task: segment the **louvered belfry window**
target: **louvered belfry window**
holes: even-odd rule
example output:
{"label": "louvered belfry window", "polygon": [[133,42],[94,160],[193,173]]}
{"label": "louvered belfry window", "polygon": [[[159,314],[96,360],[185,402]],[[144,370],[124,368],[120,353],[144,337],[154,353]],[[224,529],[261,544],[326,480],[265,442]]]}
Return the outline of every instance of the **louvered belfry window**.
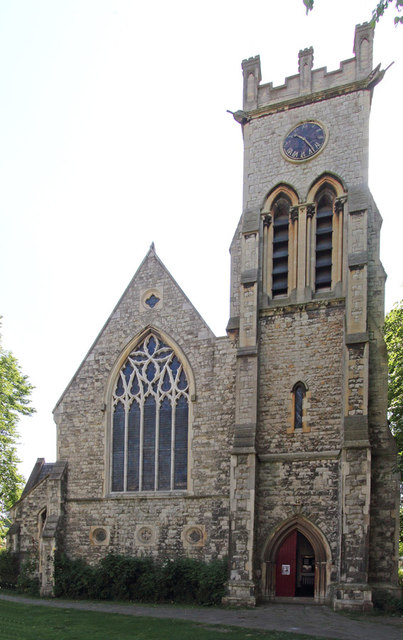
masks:
{"label": "louvered belfry window", "polygon": [[318,290],[331,288],[332,282],[332,253],[333,213],[333,200],[332,195],[326,192],[318,199],[316,218],[316,258],[315,281],[315,289]]}
{"label": "louvered belfry window", "polygon": [[119,373],[113,394],[112,433],[112,472],[111,487],[113,492],[183,490],[187,488],[189,399],[188,381],[181,362],[170,347],[153,334],[149,334],[129,355]]}
{"label": "louvered belfry window", "polygon": [[289,215],[290,203],[286,197],[279,197],[274,204],[273,211],[273,254],[272,277],[272,296],[287,295],[288,291],[288,263],[289,249],[288,245],[289,241]]}

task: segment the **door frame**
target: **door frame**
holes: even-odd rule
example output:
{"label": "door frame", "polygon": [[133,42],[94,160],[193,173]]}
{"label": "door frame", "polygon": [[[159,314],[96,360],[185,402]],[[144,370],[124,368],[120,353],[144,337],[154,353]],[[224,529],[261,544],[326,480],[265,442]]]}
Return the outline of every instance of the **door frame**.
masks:
{"label": "door frame", "polygon": [[278,552],[283,543],[290,534],[295,531],[299,532],[306,537],[314,550],[315,562],[314,601],[319,603],[323,603],[327,602],[328,596],[328,585],[330,581],[331,559],[331,554],[330,547],[324,535],[319,528],[302,515],[296,515],[280,524],[270,535],[264,547],[262,557],[262,568],[261,572],[262,576],[262,593],[265,598],[272,599],[276,598],[276,564]]}

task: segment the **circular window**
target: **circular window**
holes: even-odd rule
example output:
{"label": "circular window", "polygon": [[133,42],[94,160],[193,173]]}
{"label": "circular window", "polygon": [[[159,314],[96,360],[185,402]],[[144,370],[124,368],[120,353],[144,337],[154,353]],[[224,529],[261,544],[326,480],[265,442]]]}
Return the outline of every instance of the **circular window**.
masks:
{"label": "circular window", "polygon": [[107,533],[105,529],[101,528],[96,528],[93,533],[93,536],[96,541],[100,543],[105,542],[105,541],[107,537]]}
{"label": "circular window", "polygon": [[186,539],[188,543],[192,545],[196,545],[202,541],[203,537],[203,531],[198,527],[191,527],[186,531],[185,536]]}
{"label": "circular window", "polygon": [[90,527],[90,533],[89,535],[90,539],[90,543],[94,545],[108,545],[110,540],[110,534],[109,527],[101,526],[95,526]]}

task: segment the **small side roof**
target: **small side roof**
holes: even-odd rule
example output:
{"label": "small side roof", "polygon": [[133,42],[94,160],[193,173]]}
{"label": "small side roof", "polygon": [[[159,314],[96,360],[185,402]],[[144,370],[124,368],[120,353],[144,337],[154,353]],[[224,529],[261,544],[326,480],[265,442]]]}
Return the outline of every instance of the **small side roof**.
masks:
{"label": "small side roof", "polygon": [[45,458],[38,458],[36,462],[25,486],[21,495],[21,499],[26,495],[38,484],[47,476],[51,473],[56,463],[46,463]]}

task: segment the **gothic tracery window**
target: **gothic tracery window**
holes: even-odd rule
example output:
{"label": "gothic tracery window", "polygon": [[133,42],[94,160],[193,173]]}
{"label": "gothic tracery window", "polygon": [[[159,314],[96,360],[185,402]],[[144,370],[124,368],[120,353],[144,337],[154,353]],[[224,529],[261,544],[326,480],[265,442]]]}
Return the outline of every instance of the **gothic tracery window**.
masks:
{"label": "gothic tracery window", "polygon": [[118,374],[112,398],[112,470],[111,487],[113,492],[183,490],[187,488],[189,397],[189,385],[183,366],[172,348],[154,334],[149,334],[129,355]]}

